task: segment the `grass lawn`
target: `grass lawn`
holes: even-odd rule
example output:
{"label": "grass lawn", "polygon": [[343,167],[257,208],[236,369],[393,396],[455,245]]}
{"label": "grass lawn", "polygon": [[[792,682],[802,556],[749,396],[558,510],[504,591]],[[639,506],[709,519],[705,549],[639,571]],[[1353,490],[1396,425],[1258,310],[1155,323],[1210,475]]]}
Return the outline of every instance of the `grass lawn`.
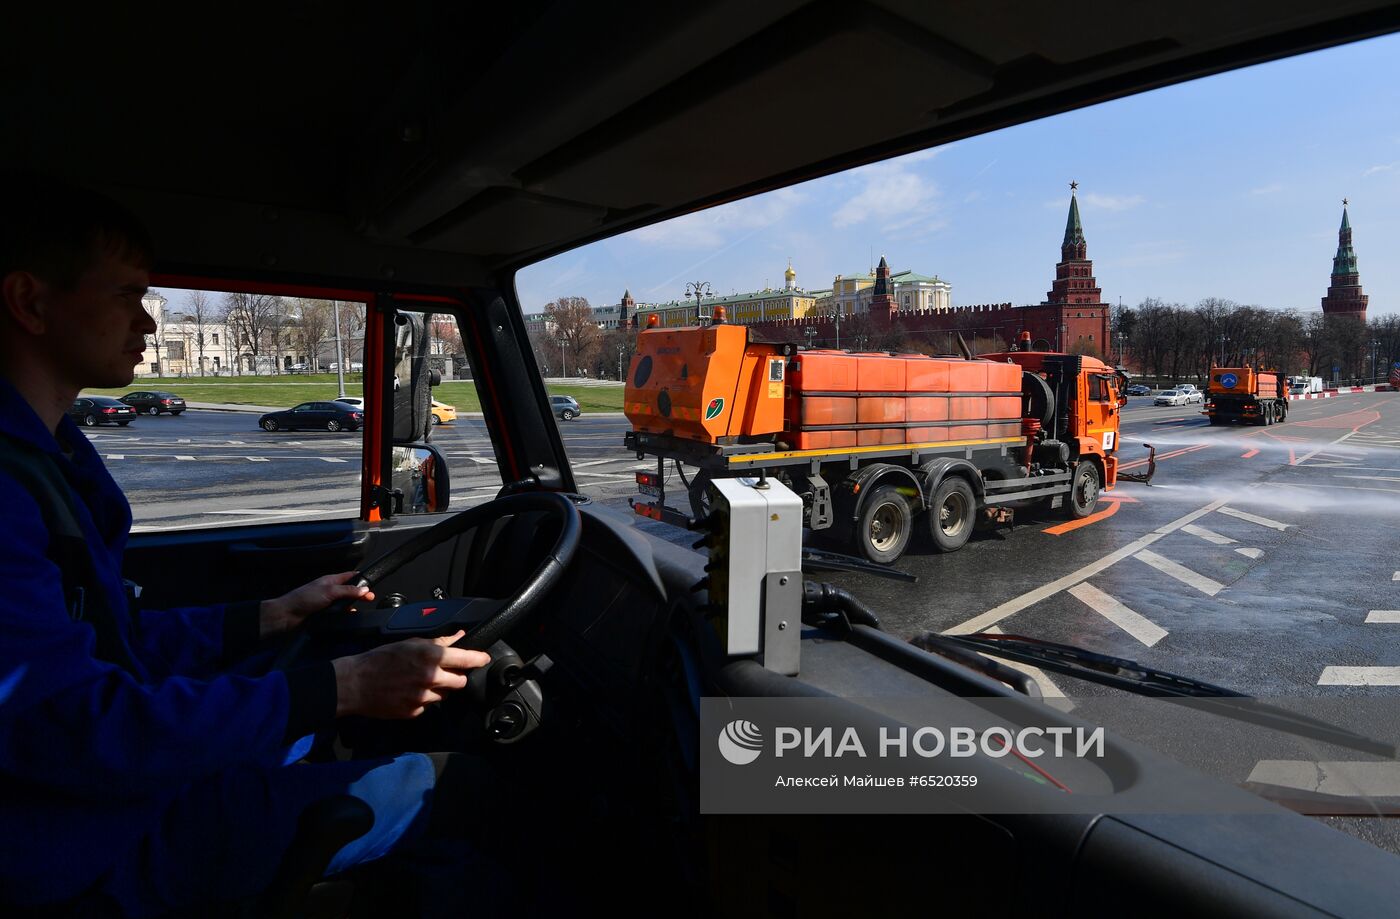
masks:
{"label": "grass lawn", "polygon": [[[135,380],[131,386],[118,389],[84,389],[85,394],[120,396],[132,391],[163,390],[173,392],[191,402],[214,402],[287,408],[306,401],[334,399],[338,394],[335,374],[224,377],[146,378]],[[584,412],[621,412],[624,388],[620,385],[605,386],[563,386],[550,388],[551,394],[575,396]],[[465,381],[446,381],[433,390],[435,399],[455,406],[459,412],[480,412],[480,406],[474,383]],[[361,373],[346,375],[346,396],[362,395]]]}

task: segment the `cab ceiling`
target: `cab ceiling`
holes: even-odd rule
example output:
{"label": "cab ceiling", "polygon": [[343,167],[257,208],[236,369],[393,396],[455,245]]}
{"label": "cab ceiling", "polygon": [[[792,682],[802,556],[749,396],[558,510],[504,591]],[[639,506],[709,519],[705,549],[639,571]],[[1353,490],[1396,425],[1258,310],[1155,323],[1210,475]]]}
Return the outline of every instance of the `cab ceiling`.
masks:
{"label": "cab ceiling", "polygon": [[931,3],[907,0],[662,3],[657,2],[350,4],[302,1],[267,7],[224,7],[238,18],[150,19],[113,4],[78,17],[58,5],[11,15],[0,83],[6,128],[0,135],[0,163],[54,172],[113,193],[136,207],[156,229],[164,269],[317,276],[368,283],[386,277],[469,285],[573,245],[720,201],[1171,82],[1400,28],[1400,13],[1390,3],[1281,0],[1047,3],[1040,0]]}

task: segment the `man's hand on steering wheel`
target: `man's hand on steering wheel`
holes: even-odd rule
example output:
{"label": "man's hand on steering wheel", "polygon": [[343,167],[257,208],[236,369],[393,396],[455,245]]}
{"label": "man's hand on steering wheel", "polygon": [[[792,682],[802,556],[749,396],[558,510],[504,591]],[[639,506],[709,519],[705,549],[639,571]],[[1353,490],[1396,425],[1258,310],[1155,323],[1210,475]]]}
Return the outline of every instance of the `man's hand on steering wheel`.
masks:
{"label": "man's hand on steering wheel", "polygon": [[445,694],[466,687],[468,671],[489,665],[491,658],[486,652],[450,647],[466,633],[460,631],[433,639],[412,638],[377,647],[361,654],[333,660],[337,685],[337,716],[354,715],[383,719],[405,719],[420,716],[428,704],[441,701]]}
{"label": "man's hand on steering wheel", "polygon": [[358,572],[351,571],[323,576],[277,598],[261,601],[259,612],[259,634],[263,638],[297,629],[311,615],[320,611],[339,601],[374,600],[374,594],[368,586],[349,582],[358,579]]}

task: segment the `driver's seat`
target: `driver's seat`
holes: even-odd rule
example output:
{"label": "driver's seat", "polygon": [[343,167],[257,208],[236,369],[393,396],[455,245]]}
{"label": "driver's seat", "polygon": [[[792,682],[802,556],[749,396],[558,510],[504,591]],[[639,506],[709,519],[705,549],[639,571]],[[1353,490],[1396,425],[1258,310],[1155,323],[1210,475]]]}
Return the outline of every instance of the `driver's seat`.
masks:
{"label": "driver's seat", "polygon": [[331,860],[344,846],[368,832],[374,824],[373,811],[365,801],[350,795],[336,795],[316,802],[306,808],[299,818],[296,832],[271,885],[242,911],[245,916],[272,919],[317,919],[344,916],[348,911],[353,890],[352,882],[342,879],[322,880]]}

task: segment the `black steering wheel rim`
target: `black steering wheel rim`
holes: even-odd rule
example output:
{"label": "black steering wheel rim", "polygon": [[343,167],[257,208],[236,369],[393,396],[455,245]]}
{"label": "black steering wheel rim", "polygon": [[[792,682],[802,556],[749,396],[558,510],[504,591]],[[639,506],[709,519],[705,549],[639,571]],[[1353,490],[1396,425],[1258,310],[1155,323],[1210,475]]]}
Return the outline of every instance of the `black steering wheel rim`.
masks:
{"label": "black steering wheel rim", "polygon": [[560,530],[554,544],[523,583],[495,615],[470,632],[457,646],[485,650],[523,621],[558,583],[576,553],[581,537],[582,526],[581,515],[573,502],[562,494],[551,492],[530,492],[511,495],[466,509],[422,532],[361,568],[357,581],[371,587],[425,552],[467,531],[498,519],[528,513],[547,513],[559,522]]}
{"label": "black steering wheel rim", "polygon": [[[419,555],[466,531],[501,518],[526,513],[544,512],[559,520],[560,530],[553,546],[525,581],[494,615],[471,630],[456,646],[486,651],[532,613],[541,601],[559,582],[577,550],[581,538],[582,522],[578,509],[568,497],[555,492],[527,492],[506,496],[462,511],[424,531],[360,569],[352,583],[371,587]],[[310,635],[322,630],[355,604],[341,601],[313,616],[297,633],[271,666],[275,670],[286,670],[303,650]]]}

